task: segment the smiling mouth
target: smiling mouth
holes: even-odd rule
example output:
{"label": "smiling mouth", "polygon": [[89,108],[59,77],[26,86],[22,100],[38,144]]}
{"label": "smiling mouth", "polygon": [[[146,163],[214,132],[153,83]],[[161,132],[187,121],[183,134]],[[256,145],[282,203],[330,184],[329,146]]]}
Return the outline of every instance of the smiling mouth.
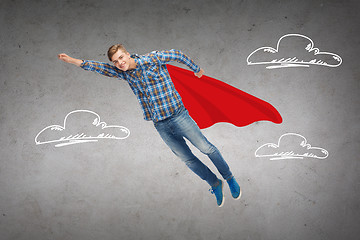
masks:
{"label": "smiling mouth", "polygon": [[120,63],[120,68],[124,68],[125,64],[126,63],[122,63],[121,65]]}

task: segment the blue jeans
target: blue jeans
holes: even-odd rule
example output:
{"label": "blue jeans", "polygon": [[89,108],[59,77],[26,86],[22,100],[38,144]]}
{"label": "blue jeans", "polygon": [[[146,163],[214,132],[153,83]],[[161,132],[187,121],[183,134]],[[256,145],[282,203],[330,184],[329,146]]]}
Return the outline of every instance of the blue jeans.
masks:
{"label": "blue jeans", "polygon": [[186,108],[182,106],[174,115],[162,121],[154,122],[155,127],[164,141],[170,148],[190,169],[202,179],[206,181],[210,186],[214,186],[218,185],[218,180],[217,176],[194,155],[186,143],[185,138],[187,139],[197,148],[203,153],[207,155],[216,167],[224,179],[228,180],[233,176],[226,162],[223,158],[218,149],[206,139],[206,138],[201,132],[198,126],[190,116]]}

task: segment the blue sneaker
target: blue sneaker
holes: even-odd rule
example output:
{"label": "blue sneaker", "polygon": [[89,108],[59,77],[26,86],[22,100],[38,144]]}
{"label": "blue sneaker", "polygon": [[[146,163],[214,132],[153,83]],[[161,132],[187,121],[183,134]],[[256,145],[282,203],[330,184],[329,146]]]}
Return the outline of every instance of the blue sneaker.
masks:
{"label": "blue sneaker", "polygon": [[240,187],[234,177],[230,178],[232,179],[227,180],[227,182],[229,186],[231,193],[234,199],[236,200],[240,199],[242,193]]}
{"label": "blue sneaker", "polygon": [[220,207],[222,207],[224,203],[223,187],[223,183],[222,180],[219,179],[219,185],[218,185],[215,187],[210,187],[212,188],[208,190],[211,191],[212,194],[215,194],[217,201],[217,205]]}

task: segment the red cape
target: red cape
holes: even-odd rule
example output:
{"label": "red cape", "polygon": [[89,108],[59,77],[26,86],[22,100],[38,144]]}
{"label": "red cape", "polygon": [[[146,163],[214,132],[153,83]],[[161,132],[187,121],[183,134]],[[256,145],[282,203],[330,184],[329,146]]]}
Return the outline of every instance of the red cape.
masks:
{"label": "red cape", "polygon": [[278,111],[270,104],[245,92],[213,78],[204,75],[200,78],[197,78],[192,71],[184,69],[171,65],[167,65],[170,76],[177,90],[181,96],[184,104],[191,116],[201,129],[207,128],[218,122],[227,122],[239,127],[245,126],[257,121],[267,120],[278,124],[282,122],[282,118]]}

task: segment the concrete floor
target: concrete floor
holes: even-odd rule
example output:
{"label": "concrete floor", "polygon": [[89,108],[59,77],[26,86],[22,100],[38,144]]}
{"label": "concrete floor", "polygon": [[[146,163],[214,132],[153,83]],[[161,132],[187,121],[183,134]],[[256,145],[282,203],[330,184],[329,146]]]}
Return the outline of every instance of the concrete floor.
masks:
{"label": "concrete floor", "polygon": [[[358,239],[360,212],[359,142],[360,128],[360,75],[358,62],[359,46],[359,1],[316,0],[308,1],[194,1],[187,0],[155,1],[128,0],[124,1],[38,1],[4,0],[0,4],[0,79],[0,239],[70,240],[153,239],[240,239],[253,240],[324,239],[329,240]],[[153,50],[179,48],[204,69],[206,75],[216,78],[270,103],[279,111],[284,121],[280,124],[264,121],[239,128],[227,123],[219,123],[203,131],[207,138],[219,148],[242,187],[243,197],[237,201],[231,199],[229,189],[224,187],[225,203],[221,209],[216,206],[215,197],[208,192],[208,185],[191,172],[165,145],[150,122],[144,121],[138,102],[126,83],[88,72],[57,60],[57,54],[64,52],[73,57],[107,62],[106,52],[109,46],[116,43],[124,43],[131,53],[145,54]],[[130,129],[131,135],[122,141],[109,139],[60,147],[49,144],[35,145],[34,137],[48,125],[62,125],[66,114],[79,109],[95,111],[107,125],[119,125]],[[336,54],[342,58],[342,64],[337,67],[314,65],[307,67],[267,69],[265,65],[248,65],[246,59],[257,48],[267,46],[275,48],[279,39],[290,32],[308,36],[321,51]],[[296,133],[306,138],[308,144],[328,150],[329,155],[324,159],[313,158],[272,160],[267,157],[255,157],[255,151],[264,143],[276,143],[285,133]],[[216,169],[206,157],[193,150],[217,175]],[[285,49],[297,53],[298,49],[289,45]]]}

